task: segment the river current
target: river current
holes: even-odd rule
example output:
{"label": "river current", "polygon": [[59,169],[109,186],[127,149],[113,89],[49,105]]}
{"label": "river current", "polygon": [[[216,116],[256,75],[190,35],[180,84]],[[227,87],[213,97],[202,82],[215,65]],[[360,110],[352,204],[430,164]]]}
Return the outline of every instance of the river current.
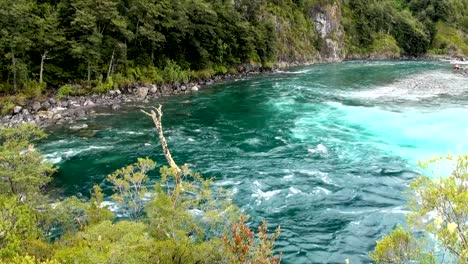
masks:
{"label": "river current", "polygon": [[[144,104],[130,104],[117,111],[98,110],[99,117],[78,122],[89,126],[80,130],[72,130],[69,125],[48,128],[49,138],[38,147],[60,168],[52,189],[59,195],[79,195],[88,196],[93,184],[99,184],[108,189],[105,177],[116,169],[135,162],[138,157],[149,157],[161,164],[165,163],[151,120],[140,112],[139,107],[147,107],[161,103],[164,111],[163,123],[168,144],[177,163],[187,163],[207,177],[216,177],[216,184],[232,190],[235,203],[251,216],[250,224],[257,227],[264,217],[272,228],[281,224],[282,232],[276,248],[284,254],[283,263],[343,263],[347,257],[351,263],[369,263],[368,252],[372,250],[376,241],[399,223],[404,223],[406,191],[411,180],[420,175],[416,162],[438,155],[463,153],[468,151],[468,79],[454,73],[449,63],[410,61],[404,62],[382,61],[378,62],[352,62],[306,66],[213,85],[195,94],[170,97]],[[150,178],[157,179],[157,171]]]}

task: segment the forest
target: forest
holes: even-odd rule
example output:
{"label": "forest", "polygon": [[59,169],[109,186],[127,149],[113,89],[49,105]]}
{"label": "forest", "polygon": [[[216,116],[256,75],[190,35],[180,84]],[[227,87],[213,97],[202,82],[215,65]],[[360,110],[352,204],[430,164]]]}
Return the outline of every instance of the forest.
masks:
{"label": "forest", "polygon": [[[343,58],[366,58],[375,54],[387,54],[389,58],[408,56],[439,55],[464,56],[468,55],[468,4],[467,0],[295,0],[180,0],[176,1],[164,0],[157,1],[145,0],[0,0],[0,95],[18,94],[17,101],[58,92],[63,95],[78,95],[104,92],[132,83],[182,83],[228,73],[233,74],[246,68],[241,66],[246,64],[269,69],[281,62],[294,63],[316,62],[326,59],[318,55],[324,44],[311,15],[318,7],[337,6],[340,11],[336,15],[344,32]],[[2,113],[8,113],[14,104],[4,103]]]}

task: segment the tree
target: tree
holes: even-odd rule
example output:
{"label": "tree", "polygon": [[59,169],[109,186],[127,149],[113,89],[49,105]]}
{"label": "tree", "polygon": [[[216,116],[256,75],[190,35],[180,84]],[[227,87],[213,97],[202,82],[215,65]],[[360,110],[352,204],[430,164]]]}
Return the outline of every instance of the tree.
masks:
{"label": "tree", "polygon": [[139,49],[145,49],[149,47],[151,56],[151,64],[153,64],[155,56],[154,52],[165,40],[165,36],[157,30],[161,27],[164,5],[161,1],[139,0],[133,0],[129,2],[129,17],[132,22],[134,36],[133,41]]}
{"label": "tree", "polygon": [[34,1],[30,0],[0,0],[0,44],[7,52],[6,57],[11,60],[11,66],[10,68],[13,74],[13,83],[14,91],[17,92],[18,80],[18,57],[24,54],[27,49],[29,49],[32,44],[31,37],[32,39],[32,31],[31,26],[33,22],[32,12],[34,4]]}
{"label": "tree", "polygon": [[[97,67],[99,62],[101,62],[104,52],[104,41],[107,37],[108,42],[114,43],[112,50],[116,47],[119,38],[131,38],[130,33],[127,29],[127,21],[119,12],[118,7],[119,1],[115,0],[72,0],[72,6],[75,10],[74,16],[71,24],[76,34],[75,38],[71,40],[72,52],[76,57],[84,59],[87,64],[88,71],[87,76],[88,83],[91,79],[91,75],[93,67]],[[111,56],[111,64],[114,59]]]}
{"label": "tree", "polygon": [[[449,155],[444,158],[438,157],[420,164],[424,169],[429,170],[442,167],[454,166],[448,177],[442,177],[439,171],[431,171],[435,179],[422,176],[414,181],[410,186],[414,194],[409,203],[410,212],[407,216],[409,231],[405,231],[400,227],[382,240],[378,242],[375,251],[370,256],[378,262],[383,263],[391,262],[404,263],[408,261],[422,261],[431,263],[435,262],[435,257],[441,259],[443,264],[444,259],[454,260],[458,263],[465,263],[468,259],[468,243],[467,239],[468,233],[468,155],[453,156]],[[416,238],[410,233],[416,230],[423,230],[434,237],[436,241],[426,241],[424,237]]]}
{"label": "tree", "polygon": [[40,51],[41,59],[39,77],[39,82],[42,83],[43,81],[43,76],[45,61],[51,58],[50,53],[63,47],[62,45],[66,40],[63,29],[60,26],[59,13],[57,8],[47,3],[45,3],[39,7],[40,11],[38,16],[34,20],[37,32],[34,36],[34,40],[36,48]]}
{"label": "tree", "polygon": [[148,158],[144,159],[139,158],[137,163],[125,167],[115,172],[107,177],[107,180],[113,184],[113,189],[116,193],[111,197],[124,207],[122,208],[128,217],[133,220],[140,218],[142,215],[144,207],[144,199],[147,190],[146,186],[148,178],[147,173],[156,167],[156,163]]}
{"label": "tree", "polygon": [[40,230],[37,227],[35,210],[30,206],[21,202],[14,196],[9,196],[1,193],[0,198],[0,260],[6,258],[13,257],[21,252],[21,246],[28,240],[37,238],[40,234]]}
{"label": "tree", "polygon": [[40,191],[51,179],[51,175],[54,171],[53,166],[49,163],[44,161],[44,156],[35,150],[31,142],[33,142],[45,137],[44,132],[38,127],[31,125],[23,125],[17,128],[4,128],[0,129],[0,186],[1,193],[16,196],[18,200],[23,201],[26,199],[31,200],[33,196],[38,195]]}

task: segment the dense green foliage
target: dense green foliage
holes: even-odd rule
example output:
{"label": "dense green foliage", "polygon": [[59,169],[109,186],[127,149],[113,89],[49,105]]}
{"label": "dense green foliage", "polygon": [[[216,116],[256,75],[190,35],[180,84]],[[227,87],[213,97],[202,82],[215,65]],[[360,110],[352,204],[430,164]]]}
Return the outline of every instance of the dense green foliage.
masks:
{"label": "dense green foliage", "polygon": [[[43,1],[21,0],[0,0],[0,93],[21,93],[25,97],[35,97],[47,92],[46,87],[57,89],[66,84],[82,84],[74,90],[67,86],[60,90],[59,96],[88,93],[101,93],[133,83],[183,83],[196,79],[205,79],[217,74],[232,73],[254,66],[270,67],[279,62],[304,62],[316,60],[323,44],[312,16],[318,6],[337,5],[343,18],[331,18],[344,26],[345,48],[348,55],[386,54],[389,58],[404,55],[440,54],[467,55],[468,0],[254,0],[176,0],[98,0],[47,0]],[[4,104],[21,104],[6,100]],[[4,107],[3,111],[9,111],[12,107]],[[340,16],[339,12],[331,16]]]}
{"label": "dense green foliage", "polygon": [[[409,208],[410,212],[407,216],[409,231],[404,230],[401,226],[378,242],[375,251],[370,255],[377,263],[446,263],[466,263],[468,259],[468,228],[467,224],[468,214],[468,155],[464,155],[455,157],[450,155],[445,158],[438,157],[421,164],[424,169],[431,170],[437,179],[431,179],[423,176],[415,180],[410,186],[415,195],[410,199]],[[439,170],[448,166],[452,169],[448,177],[444,177],[444,171]],[[427,237],[425,233],[421,236],[412,235],[419,230],[423,230],[432,236]]]}
{"label": "dense green foliage", "polygon": [[369,54],[383,34],[395,39],[403,55],[415,56],[429,53],[468,56],[466,48],[468,41],[467,37],[468,23],[468,0],[345,0],[345,18],[344,22],[348,52],[352,54]]}
{"label": "dense green foliage", "polygon": [[149,159],[138,159],[137,163],[123,168],[108,176],[109,187],[115,191],[111,198],[119,206],[121,215],[117,216],[104,204],[105,196],[100,186],[94,186],[90,200],[85,200],[73,197],[55,201],[44,192],[43,187],[51,180],[52,166],[44,161],[43,156],[34,149],[30,142],[42,138],[45,134],[39,129],[29,125],[24,125],[17,128],[1,128],[0,133],[0,247],[0,263],[259,263],[279,263],[280,257],[273,254],[273,243],[279,234],[279,230],[270,236],[265,222],[256,234],[245,224],[246,216],[241,216],[238,208],[232,204],[230,196],[226,190],[213,188],[210,180],[205,179],[185,166],[178,170],[164,166],[160,170],[160,176],[152,188],[147,172],[156,168],[156,163]]}

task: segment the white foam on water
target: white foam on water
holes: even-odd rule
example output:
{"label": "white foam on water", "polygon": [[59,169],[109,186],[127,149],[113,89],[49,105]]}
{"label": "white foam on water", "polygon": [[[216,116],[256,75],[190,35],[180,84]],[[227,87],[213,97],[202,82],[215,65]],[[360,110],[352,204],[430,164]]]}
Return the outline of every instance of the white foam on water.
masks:
{"label": "white foam on water", "polygon": [[280,136],[276,136],[275,139],[280,141],[285,144],[288,144],[289,142],[281,137]]}
{"label": "white foam on water", "polygon": [[352,98],[372,99],[393,98],[416,101],[426,98],[430,98],[439,96],[443,94],[458,95],[468,90],[468,82],[466,78],[458,74],[447,72],[437,71],[433,71],[411,76],[391,84],[363,91],[352,92],[346,95]]}
{"label": "white foam on water", "polygon": [[309,153],[323,155],[327,155],[328,153],[328,149],[325,145],[321,144],[319,144],[314,148],[309,148],[308,151]]}
{"label": "white foam on water", "polygon": [[249,145],[253,146],[257,146],[261,144],[261,140],[258,138],[248,138],[250,139],[246,139],[244,142]]}
{"label": "white foam on water", "polygon": [[73,157],[84,152],[90,151],[111,149],[114,147],[110,146],[88,146],[90,147],[81,148],[65,149],[67,150],[56,151],[52,153],[46,154],[44,156],[47,160],[54,164],[57,164],[66,159]]}
{"label": "white foam on water", "polygon": [[300,190],[293,187],[289,187],[288,191],[288,195],[285,197],[287,198],[300,194],[304,193]]}
{"label": "white foam on water", "polygon": [[297,172],[311,176],[317,177],[318,178],[323,182],[330,185],[334,185],[337,186],[330,178],[328,174],[328,173],[323,172],[316,170],[300,170]]}
{"label": "white foam on water", "polygon": [[251,197],[257,198],[256,201],[257,205],[259,205],[263,202],[261,201],[267,201],[274,197],[275,196],[281,193],[281,190],[275,190],[267,191],[265,192],[261,190],[261,184],[256,179],[253,183],[254,186],[253,191],[251,195]]}
{"label": "white foam on water", "polygon": [[264,192],[262,190],[258,189],[253,191],[255,192],[252,195],[252,197],[256,197],[260,198],[264,200],[269,200],[278,194],[281,193],[281,190],[275,190]]}
{"label": "white foam on water", "polygon": [[322,194],[327,195],[331,194],[331,191],[322,187],[314,187],[311,193],[314,194]]}
{"label": "white foam on water", "polygon": [[413,109],[402,109],[402,112],[394,112],[385,110],[378,107],[364,107],[348,106],[338,103],[329,103],[342,113],[342,117],[345,122],[362,127],[362,132],[373,134],[375,138],[361,138],[364,140],[374,142],[367,142],[374,145],[374,146],[393,153],[407,159],[414,164],[421,160],[426,160],[438,155],[444,155],[450,153],[455,155],[465,153],[468,148],[468,123],[466,123],[466,116],[468,116],[468,108],[461,107],[453,108],[435,109],[432,111]]}
{"label": "white foam on water", "polygon": [[146,134],[144,132],[128,131],[119,131],[116,133],[121,134],[136,135],[142,135]]}
{"label": "white foam on water", "polygon": [[220,187],[229,186],[238,185],[242,183],[242,181],[225,180],[223,181],[217,181],[213,184],[216,186],[222,186]]}
{"label": "white foam on water", "polygon": [[301,74],[308,73],[312,71],[312,69],[304,69],[306,70],[292,71],[287,71],[279,70],[275,71],[278,73],[289,74]]}

